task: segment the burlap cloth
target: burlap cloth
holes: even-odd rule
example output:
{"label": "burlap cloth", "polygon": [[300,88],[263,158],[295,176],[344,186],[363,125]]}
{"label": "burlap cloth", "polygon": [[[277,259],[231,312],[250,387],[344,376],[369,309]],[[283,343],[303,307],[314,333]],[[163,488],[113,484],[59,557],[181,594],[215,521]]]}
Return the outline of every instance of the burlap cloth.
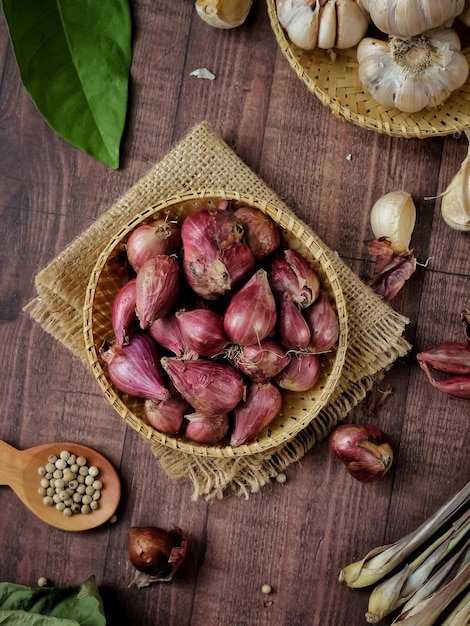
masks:
{"label": "burlap cloth", "polygon": [[[25,311],[49,333],[61,342],[88,366],[83,334],[83,307],[87,284],[100,252],[129,219],[157,201],[188,190],[213,189],[230,189],[274,203],[283,210],[292,212],[266,184],[240,159],[206,121],[197,126],[159,162],[45,268],[35,278],[37,297],[25,306]],[[209,458],[193,455],[152,442],[152,449],[167,475],[173,479],[189,479],[193,486],[193,499],[203,496],[208,499],[234,492],[248,497],[293,463],[299,460],[360,402],[398,358],[408,353],[411,346],[403,336],[408,320],[396,312],[386,303],[373,294],[336,254],[325,246],[342,286],[348,312],[348,348],[341,379],[328,404],[314,420],[292,440],[268,451],[235,458]]]}

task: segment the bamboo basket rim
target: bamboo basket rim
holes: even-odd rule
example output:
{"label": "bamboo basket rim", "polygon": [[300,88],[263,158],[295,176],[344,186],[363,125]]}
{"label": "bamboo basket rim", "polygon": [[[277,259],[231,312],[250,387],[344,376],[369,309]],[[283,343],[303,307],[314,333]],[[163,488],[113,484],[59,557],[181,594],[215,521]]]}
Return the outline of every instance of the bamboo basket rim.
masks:
{"label": "bamboo basket rim", "polygon": [[[335,117],[344,119],[362,128],[395,137],[412,138],[422,138],[461,134],[464,130],[470,128],[470,74],[464,85],[458,90],[454,91],[440,107],[411,114],[381,105],[374,100],[363,88],[358,77],[356,51],[355,47],[345,50],[335,49],[332,54],[328,51],[317,49],[309,51],[302,50],[290,42],[278,18],[276,7],[276,0],[266,0],[269,19],[274,35],[282,53],[297,76],[325,107],[329,107]],[[470,45],[462,51],[470,66]]]}
{"label": "bamboo basket rim", "polygon": [[[124,420],[129,425],[151,443],[163,444],[172,449],[199,456],[218,458],[240,457],[266,451],[292,439],[316,417],[329,400],[340,379],[346,355],[347,343],[347,316],[346,305],[339,279],[326,253],[326,249],[311,230],[293,215],[271,202],[228,190],[203,189],[173,195],[148,207],[136,215],[118,230],[98,257],[87,286],[83,311],[83,331],[88,362],[94,376],[108,401]],[[136,226],[161,212],[182,210],[188,202],[206,202],[211,199],[227,199],[259,208],[277,222],[283,232],[306,248],[318,264],[322,285],[333,299],[340,325],[340,334],[333,361],[330,365],[330,371],[322,383],[318,399],[313,401],[307,411],[304,406],[294,417],[289,416],[287,428],[269,425],[254,442],[235,447],[227,445],[204,445],[182,438],[166,435],[154,429],[137,415],[129,405],[128,397],[115,389],[108,377],[99,354],[99,347],[103,341],[96,329],[95,308],[97,296],[100,292],[100,279],[106,264],[126,237]]]}

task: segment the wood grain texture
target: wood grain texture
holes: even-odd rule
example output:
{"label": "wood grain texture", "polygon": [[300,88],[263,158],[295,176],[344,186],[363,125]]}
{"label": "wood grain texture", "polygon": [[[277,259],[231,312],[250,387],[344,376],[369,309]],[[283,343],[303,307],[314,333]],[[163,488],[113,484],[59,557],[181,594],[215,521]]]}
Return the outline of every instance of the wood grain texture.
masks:
{"label": "wood grain texture", "polygon": [[[103,596],[109,626],[361,626],[367,604],[368,590],[350,590],[337,583],[338,570],[375,546],[394,541],[417,526],[470,478],[469,402],[446,396],[430,388],[414,354],[445,340],[464,340],[458,318],[461,308],[470,306],[469,235],[450,229],[441,219],[439,200],[424,200],[443,192],[467,153],[467,138],[398,139],[375,134],[338,119],[305,89],[278,50],[263,0],[256,1],[245,25],[230,31],[213,30],[196,16],[192,1],[144,0],[131,3],[134,26],[134,49],[128,118],[123,139],[121,169],[113,171],[65,143],[42,120],[22,87],[3,18],[0,22],[0,220],[4,240],[0,248],[0,396],[2,403],[0,438],[21,449],[56,440],[68,440],[99,448],[120,471],[123,491],[116,524],[81,533],[65,533],[37,521],[7,486],[0,489],[0,580],[34,586],[42,575],[54,586],[76,585],[94,573]],[[207,119],[237,153],[362,278],[371,274],[367,243],[372,237],[368,214],[374,201],[389,190],[406,189],[414,196],[418,214],[412,244],[420,265],[392,305],[411,320],[405,332],[414,352],[393,367],[379,387],[394,390],[374,421],[390,434],[396,461],[390,473],[377,484],[361,484],[351,478],[322,442],[288,471],[286,484],[269,484],[247,500],[231,497],[215,502],[193,501],[189,484],[169,481],[147,445],[113,412],[87,369],[21,310],[35,296],[34,276],[172,148],[197,123]],[[157,525],[170,528],[174,523],[184,529],[189,542],[189,556],[174,581],[139,590],[127,588],[134,574],[127,556],[127,531],[130,526]],[[189,76],[198,67],[207,67],[217,76],[213,82]],[[366,400],[354,409],[350,418],[369,421]],[[260,593],[265,582],[274,588],[270,597]]]}

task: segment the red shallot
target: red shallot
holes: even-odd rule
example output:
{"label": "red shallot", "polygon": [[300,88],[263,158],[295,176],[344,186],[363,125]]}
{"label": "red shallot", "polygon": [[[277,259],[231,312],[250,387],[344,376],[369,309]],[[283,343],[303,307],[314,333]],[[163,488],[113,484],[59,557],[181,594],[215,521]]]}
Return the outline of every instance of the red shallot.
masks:
{"label": "red shallot", "polygon": [[339,323],[337,315],[328,298],[325,294],[321,294],[317,300],[309,307],[305,311],[305,317],[311,332],[311,340],[308,347],[309,352],[318,354],[326,352],[332,349],[337,342],[339,337]]}
{"label": "red shallot", "polygon": [[278,332],[280,343],[288,350],[303,350],[307,348],[311,341],[311,333],[310,328],[299,307],[296,303],[288,298],[282,297],[279,300],[279,311]]}
{"label": "red shallot", "polygon": [[268,281],[267,272],[263,269],[259,269],[232,297],[224,315],[224,330],[231,342],[242,345],[248,345],[256,343],[267,337],[274,329],[277,318],[276,304]]}
{"label": "red shallot", "polygon": [[290,361],[291,357],[275,339],[267,338],[257,343],[245,346],[237,345],[230,346],[227,351],[227,356],[237,369],[243,373],[255,382],[266,382],[284,369]]}
{"label": "red shallot", "polygon": [[185,343],[197,354],[207,357],[211,357],[220,353],[227,345],[229,341],[224,331],[223,317],[213,310],[207,309],[194,309],[192,310],[178,312],[176,316],[178,320]]}
{"label": "red shallot", "polygon": [[[197,211],[187,216],[183,223],[181,231],[183,246],[183,271],[189,286],[199,295],[207,299],[218,299],[231,290],[235,281],[247,277],[254,267],[253,256],[242,239],[244,233],[243,226],[230,211],[221,208],[215,209],[204,208]],[[238,263],[234,264],[232,258],[234,254],[228,254],[228,250],[241,244],[248,250],[249,256],[243,250],[243,259],[237,258]],[[225,263],[230,259],[229,268]],[[231,276],[236,269],[236,277]]]}
{"label": "red shallot", "polygon": [[175,311],[170,311],[168,314],[153,321],[149,329],[150,334],[160,346],[171,352],[176,356],[184,358],[197,358],[197,354],[193,352],[185,342],[178,318]]}
{"label": "red shallot", "polygon": [[276,223],[272,220],[260,210],[254,207],[242,206],[234,212],[235,217],[240,221],[244,229],[245,240],[251,251],[255,259],[259,260],[265,258],[274,252],[280,245],[280,234]]}
{"label": "red shallot", "polygon": [[187,423],[185,431],[186,437],[199,443],[213,445],[220,442],[227,434],[230,426],[229,414],[224,414],[209,416],[194,413],[186,415]]}
{"label": "red shallot", "polygon": [[271,262],[269,272],[269,280],[273,293],[279,297],[286,297],[292,300],[302,308],[310,306],[316,299],[320,292],[320,281],[318,275],[308,262],[297,252],[291,249],[285,249],[283,256],[278,256]]}
{"label": "red shallot", "polygon": [[181,285],[180,274],[180,267],[178,261],[169,255],[158,255],[147,260],[142,266],[136,277],[136,309],[141,328],[146,330],[154,320],[167,314],[175,305],[179,297]]}
{"label": "red shallot", "polygon": [[165,357],[160,360],[162,365],[175,387],[184,399],[199,413],[209,416],[230,412],[242,398],[244,393],[244,383],[242,375],[232,366],[215,361],[202,359],[186,360]]}
{"label": "red shallot", "polygon": [[148,422],[151,426],[160,432],[170,435],[176,435],[181,432],[185,413],[189,409],[189,405],[185,400],[178,398],[171,398],[167,400],[158,401],[147,399],[144,404],[144,412]]}
{"label": "red shallot", "polygon": [[391,467],[393,459],[393,451],[384,432],[373,424],[366,425],[344,424],[334,429],[329,438],[329,446],[331,450],[345,465],[348,472],[356,479],[362,482],[373,482],[383,477]]}
{"label": "red shallot", "polygon": [[119,390],[133,396],[158,400],[170,400],[170,393],[165,383],[160,363],[157,345],[152,338],[144,334],[135,334],[127,346],[115,344],[108,348],[100,349],[100,355],[107,365],[108,374],[111,381]]}
{"label": "red shallot", "polygon": [[317,382],[321,373],[321,364],[320,357],[315,354],[294,353],[289,364],[273,379],[281,388],[292,391],[306,391],[312,388]]}
{"label": "red shallot", "polygon": [[127,256],[130,264],[136,272],[140,271],[141,267],[149,258],[159,255],[170,255],[179,252],[181,245],[181,230],[176,220],[172,220],[167,217],[163,217],[138,226],[132,231],[128,239],[126,247]]}
{"label": "red shallot", "polygon": [[246,400],[240,402],[234,411],[234,424],[230,441],[230,445],[234,447],[241,445],[248,441],[270,423],[278,414],[281,409],[282,403],[282,396],[280,390],[273,384],[268,382],[266,383],[251,383],[248,387]]}
{"label": "red shallot", "polygon": [[131,527],[128,531],[128,552],[130,561],[137,571],[133,580],[130,585],[139,588],[145,587],[154,582],[171,581],[177,571],[185,559],[187,550],[187,541],[180,528],[175,527],[170,531],[157,527]]}
{"label": "red shallot", "polygon": [[123,286],[114,297],[112,309],[112,324],[115,335],[116,341],[118,345],[128,345],[130,338],[130,331],[136,320],[136,279],[132,279]]}

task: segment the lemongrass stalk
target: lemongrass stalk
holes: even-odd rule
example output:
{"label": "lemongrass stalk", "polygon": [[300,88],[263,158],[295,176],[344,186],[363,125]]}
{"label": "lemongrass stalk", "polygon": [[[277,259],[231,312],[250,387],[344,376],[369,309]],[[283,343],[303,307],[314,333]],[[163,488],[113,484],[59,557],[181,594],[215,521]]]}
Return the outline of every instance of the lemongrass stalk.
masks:
{"label": "lemongrass stalk", "polygon": [[452,612],[447,617],[442,623],[441,626],[464,626],[470,624],[470,592],[465,595]]}
{"label": "lemongrass stalk", "polygon": [[437,589],[448,572],[467,549],[470,540],[460,548],[454,556],[447,558],[470,531],[470,511],[466,511],[448,530],[421,553],[411,563],[407,563],[396,574],[386,579],[373,590],[369,598],[368,609],[365,618],[368,623],[376,623],[386,615],[404,604],[427,584],[427,596]]}
{"label": "lemongrass stalk", "polygon": [[[398,572],[375,587],[370,596],[368,606],[368,610],[365,617],[368,623],[376,623],[386,615],[405,603],[425,582],[436,568],[470,531],[470,510],[464,513],[460,518],[451,525],[449,529],[440,536],[417,556],[411,563],[406,563]],[[466,548],[462,548],[460,553]]]}
{"label": "lemongrass stalk", "polygon": [[470,541],[467,541],[463,548],[446,561],[437,571],[433,573],[431,577],[412,595],[402,608],[402,612],[408,611],[422,601],[427,599],[436,591],[441,587],[452,581],[455,576],[470,560]]}
{"label": "lemongrass stalk", "polygon": [[451,582],[440,588],[428,598],[421,601],[407,611],[402,611],[392,623],[391,626],[399,625],[402,626],[433,626],[444,611],[452,602],[459,595],[470,585],[470,561],[460,571]]}
{"label": "lemongrass stalk", "polygon": [[340,571],[339,581],[350,587],[356,588],[365,587],[373,584],[388,574],[415,550],[422,546],[424,542],[434,535],[470,498],[470,481],[419,527],[394,543],[374,548],[361,560],[351,563]]}

